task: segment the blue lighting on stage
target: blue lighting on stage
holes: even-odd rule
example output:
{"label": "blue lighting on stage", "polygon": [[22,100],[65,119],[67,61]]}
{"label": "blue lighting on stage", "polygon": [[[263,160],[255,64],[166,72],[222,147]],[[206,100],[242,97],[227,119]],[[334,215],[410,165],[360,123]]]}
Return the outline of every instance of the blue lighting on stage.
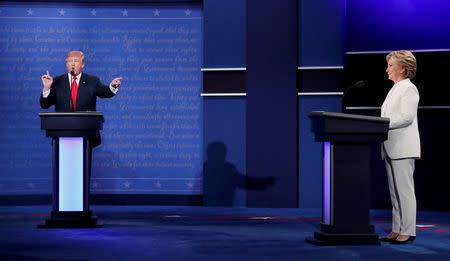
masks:
{"label": "blue lighting on stage", "polygon": [[450,1],[436,0],[347,0],[347,51],[381,51],[402,49],[415,50],[449,49],[450,37],[450,21],[449,17]]}
{"label": "blue lighting on stage", "polygon": [[59,142],[59,211],[83,211],[83,138],[78,137],[68,137],[64,138],[60,137]]}

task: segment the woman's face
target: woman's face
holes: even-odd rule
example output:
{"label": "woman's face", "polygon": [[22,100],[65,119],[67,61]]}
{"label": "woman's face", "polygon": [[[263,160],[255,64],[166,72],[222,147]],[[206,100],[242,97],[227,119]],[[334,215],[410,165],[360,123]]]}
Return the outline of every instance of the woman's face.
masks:
{"label": "woman's face", "polygon": [[386,71],[388,74],[388,78],[394,82],[395,83],[399,82],[399,81],[404,79],[406,78],[402,75],[405,70],[395,59],[391,57],[388,62],[387,68]]}

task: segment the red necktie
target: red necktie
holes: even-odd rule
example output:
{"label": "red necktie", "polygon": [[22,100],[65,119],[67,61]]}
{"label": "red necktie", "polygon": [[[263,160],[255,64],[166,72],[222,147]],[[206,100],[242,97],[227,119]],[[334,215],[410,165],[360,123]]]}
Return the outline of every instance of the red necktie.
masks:
{"label": "red necktie", "polygon": [[71,91],[73,103],[74,110],[76,110],[76,103],[78,88],[77,81],[76,83],[77,76],[75,76],[74,75],[72,84],[71,88]]}

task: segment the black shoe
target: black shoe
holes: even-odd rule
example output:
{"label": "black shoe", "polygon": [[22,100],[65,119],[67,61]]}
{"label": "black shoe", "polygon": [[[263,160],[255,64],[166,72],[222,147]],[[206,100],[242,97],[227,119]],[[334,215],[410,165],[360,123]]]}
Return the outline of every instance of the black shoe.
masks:
{"label": "black shoe", "polygon": [[391,242],[395,241],[398,236],[398,235],[392,238],[385,237],[383,238],[378,239],[383,242]]}
{"label": "black shoe", "polygon": [[406,240],[402,241],[395,240],[390,242],[390,244],[406,244],[410,242],[412,243],[415,239],[417,237],[413,236],[408,236],[410,237]]}

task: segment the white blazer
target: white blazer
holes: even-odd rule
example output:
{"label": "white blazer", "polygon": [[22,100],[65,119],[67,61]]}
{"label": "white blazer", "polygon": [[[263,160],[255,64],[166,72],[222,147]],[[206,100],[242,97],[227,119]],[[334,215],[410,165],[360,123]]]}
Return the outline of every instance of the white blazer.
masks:
{"label": "white blazer", "polygon": [[381,116],[390,118],[388,138],[382,145],[382,158],[385,159],[386,155],[391,159],[414,158],[418,159],[421,155],[420,150],[420,138],[418,128],[417,111],[420,97],[416,86],[408,79],[404,79],[393,86],[387,95],[385,100],[381,108]]}

